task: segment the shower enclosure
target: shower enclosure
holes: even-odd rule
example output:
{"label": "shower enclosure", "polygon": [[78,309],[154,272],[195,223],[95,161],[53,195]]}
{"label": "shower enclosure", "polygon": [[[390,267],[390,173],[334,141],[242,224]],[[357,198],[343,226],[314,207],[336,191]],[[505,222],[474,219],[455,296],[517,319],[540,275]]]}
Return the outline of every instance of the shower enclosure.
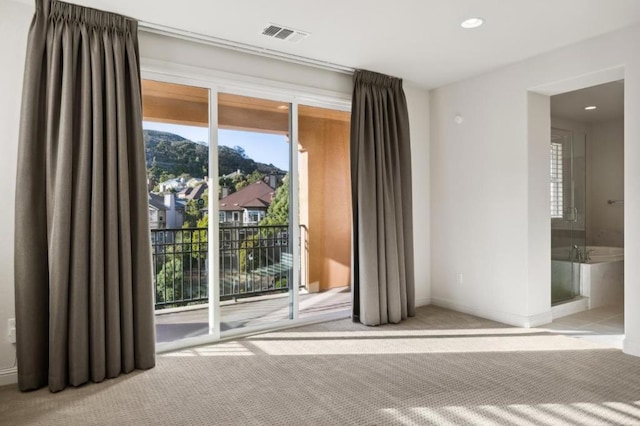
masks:
{"label": "shower enclosure", "polygon": [[551,258],[552,270],[551,301],[553,305],[569,301],[580,295],[580,262],[587,262],[586,241],[586,137],[584,133],[574,132],[567,130],[553,128],[551,131],[550,160],[551,233]]}

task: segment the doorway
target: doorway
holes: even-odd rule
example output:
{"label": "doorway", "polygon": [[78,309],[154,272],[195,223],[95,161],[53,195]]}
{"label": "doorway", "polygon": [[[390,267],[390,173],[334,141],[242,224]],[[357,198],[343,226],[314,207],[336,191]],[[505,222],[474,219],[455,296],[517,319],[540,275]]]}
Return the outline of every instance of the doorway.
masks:
{"label": "doorway", "polygon": [[624,79],[551,96],[551,119],[550,172],[552,285],[551,290],[554,319],[586,310],[592,311],[586,318],[593,324],[582,324],[605,332],[623,334],[624,312]]}

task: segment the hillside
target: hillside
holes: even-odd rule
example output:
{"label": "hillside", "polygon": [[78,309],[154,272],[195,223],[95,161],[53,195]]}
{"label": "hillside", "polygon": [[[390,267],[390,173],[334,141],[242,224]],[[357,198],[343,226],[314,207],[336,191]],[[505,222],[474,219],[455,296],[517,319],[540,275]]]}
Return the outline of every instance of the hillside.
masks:
{"label": "hillside", "polygon": [[[188,140],[178,135],[166,132],[151,130],[144,130],[145,152],[146,162],[150,177],[157,181],[163,175],[170,175],[179,176],[183,174],[188,174],[193,177],[202,177],[208,174],[208,146]],[[270,164],[266,164],[255,161],[244,154],[241,149],[236,149],[220,145],[218,149],[219,167],[219,176],[226,175],[240,169],[244,174],[250,174],[256,170],[267,175],[272,174],[283,176],[286,172]]]}

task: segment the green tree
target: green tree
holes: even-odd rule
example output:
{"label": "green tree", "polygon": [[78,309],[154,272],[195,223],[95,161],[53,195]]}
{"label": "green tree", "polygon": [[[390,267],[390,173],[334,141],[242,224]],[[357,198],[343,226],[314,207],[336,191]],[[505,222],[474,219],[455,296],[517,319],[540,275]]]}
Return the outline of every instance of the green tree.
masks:
{"label": "green tree", "polygon": [[183,282],[184,274],[182,261],[178,256],[172,255],[169,260],[167,260],[160,271],[156,276],[156,302],[168,302],[176,300],[180,300],[187,297],[183,293]]}
{"label": "green tree", "polygon": [[183,224],[183,228],[191,228],[196,227],[198,220],[202,217],[201,208],[198,204],[198,200],[189,200],[185,207],[185,215]]}
{"label": "green tree", "polygon": [[176,177],[174,174],[163,171],[165,170],[161,171],[159,178],[159,182],[164,182],[168,180],[173,179]]}
{"label": "green tree", "polygon": [[255,234],[247,237],[240,245],[239,254],[239,271],[251,271],[266,265],[266,264],[260,255],[261,251],[259,248],[259,234]]}
{"label": "green tree", "polygon": [[289,176],[287,173],[282,181],[282,185],[277,188],[274,198],[271,203],[264,218],[260,223],[260,225],[284,225],[288,224],[289,212]]}
{"label": "green tree", "polygon": [[208,248],[208,242],[207,238],[208,230],[208,215],[203,215],[205,216],[199,219],[196,227],[200,229],[192,233],[191,239],[191,250],[192,256],[196,259],[206,259]]}
{"label": "green tree", "polygon": [[247,177],[247,181],[251,184],[260,181],[265,180],[263,179],[267,176],[264,174],[257,170],[255,170]]}
{"label": "green tree", "polygon": [[208,202],[208,188],[204,190],[201,199],[194,199],[188,201],[185,207],[185,215],[183,224],[183,228],[190,228],[199,227],[198,222],[206,215],[203,213],[203,209],[207,210]]}
{"label": "green tree", "polygon": [[235,185],[235,191],[238,191],[243,188],[249,185],[249,182],[246,180],[239,180]]}

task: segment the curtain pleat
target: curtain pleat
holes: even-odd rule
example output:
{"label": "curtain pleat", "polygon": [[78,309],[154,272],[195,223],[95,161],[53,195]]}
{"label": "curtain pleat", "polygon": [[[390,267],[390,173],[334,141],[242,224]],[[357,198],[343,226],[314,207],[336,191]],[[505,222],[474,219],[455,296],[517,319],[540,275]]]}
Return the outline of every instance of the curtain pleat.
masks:
{"label": "curtain pleat", "polygon": [[133,370],[153,367],[155,363],[154,309],[148,217],[136,22],[125,17],[52,0],[36,0],[36,11],[30,30],[25,70],[18,163],[16,210],[15,263],[18,374],[20,390],[36,389],[48,385],[51,391],[59,391],[69,384],[77,386],[89,381],[98,382]]}
{"label": "curtain pleat", "polygon": [[354,73],[351,131],[351,163],[353,210],[352,290],[353,298],[352,309],[353,319],[367,325],[397,323],[415,314],[411,164],[408,113],[401,80],[372,72],[359,70]]}

